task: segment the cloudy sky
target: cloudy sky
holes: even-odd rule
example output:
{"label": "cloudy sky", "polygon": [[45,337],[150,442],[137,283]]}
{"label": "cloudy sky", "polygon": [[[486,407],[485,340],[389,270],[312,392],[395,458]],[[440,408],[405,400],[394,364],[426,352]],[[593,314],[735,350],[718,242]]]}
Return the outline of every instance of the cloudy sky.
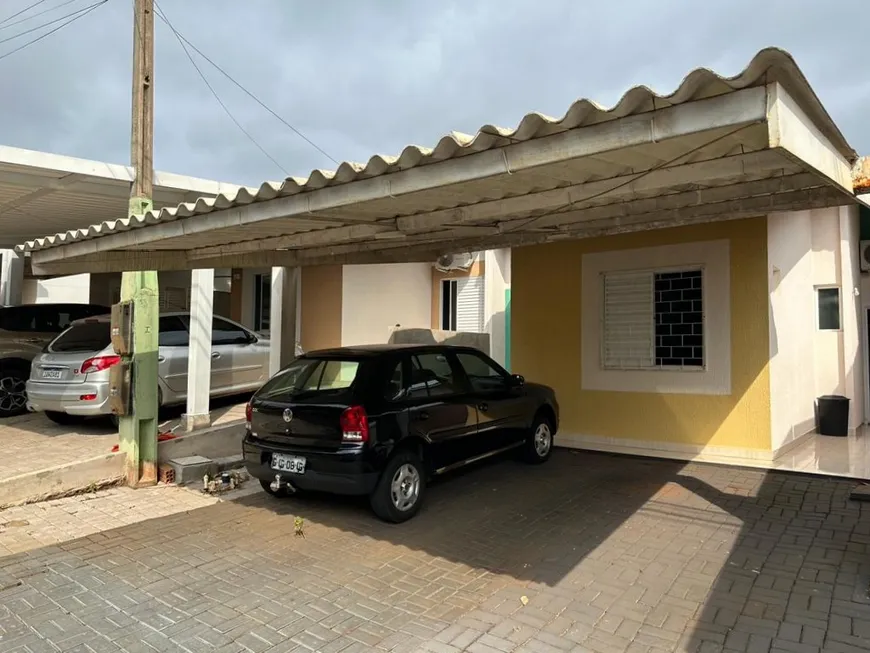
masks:
{"label": "cloudy sky", "polygon": [[[756,51],[771,44],[791,51],[855,150],[870,154],[870,125],[864,107],[870,99],[870,70],[864,63],[860,32],[851,28],[867,13],[860,0],[658,0],[615,0],[601,3],[573,0],[157,0],[176,29],[270,107],[335,159],[365,161],[372,153],[396,154],[407,144],[432,145],[449,130],[473,133],[483,123],[513,126],[529,110],[561,116],[572,101],[583,96],[611,106],[631,85],[647,84],[659,92],[671,92],[689,70],[703,65],[726,75],[740,72]],[[120,163],[129,162],[132,0],[108,0],[86,16],[42,40],[0,60],[0,140],[2,144]],[[196,61],[237,119],[280,165],[273,163],[231,122],[197,74],[170,30],[158,19],[156,27],[155,168],[246,185],[334,166],[333,162],[280,123],[203,61]],[[0,56],[59,24],[12,39],[17,34],[93,4],[97,0],[44,0],[39,6],[0,25]],[[1,22],[35,0],[1,0]],[[53,11],[18,24],[25,17],[56,7]]]}

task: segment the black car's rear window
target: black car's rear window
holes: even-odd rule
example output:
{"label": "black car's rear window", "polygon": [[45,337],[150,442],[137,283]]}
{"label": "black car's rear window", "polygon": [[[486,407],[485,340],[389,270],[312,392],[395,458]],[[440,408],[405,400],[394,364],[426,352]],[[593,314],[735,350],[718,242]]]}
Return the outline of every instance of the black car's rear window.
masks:
{"label": "black car's rear window", "polygon": [[48,351],[56,353],[93,352],[101,351],[110,345],[111,341],[110,323],[106,321],[95,321],[77,324],[68,329],[49,344]]}
{"label": "black car's rear window", "polygon": [[273,377],[257,392],[257,398],[263,400],[280,400],[292,397],[298,399],[303,397],[328,393],[339,393],[349,389],[357,378],[361,364],[361,360],[329,358],[306,358],[299,358]]}

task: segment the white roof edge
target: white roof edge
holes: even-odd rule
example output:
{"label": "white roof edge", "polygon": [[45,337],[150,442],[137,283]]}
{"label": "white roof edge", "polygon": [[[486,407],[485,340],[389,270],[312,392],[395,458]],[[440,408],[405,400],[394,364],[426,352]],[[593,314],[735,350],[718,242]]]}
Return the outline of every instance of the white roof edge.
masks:
{"label": "white roof edge", "polygon": [[[78,158],[69,156],[8,146],[0,145],[0,165],[4,164],[92,177],[129,183],[133,181],[133,167],[129,166]],[[238,184],[210,180],[167,172],[155,171],[153,179],[154,186],[169,189],[213,195],[229,192],[236,192],[245,186]]]}
{"label": "white roof edge", "polygon": [[744,69],[732,76],[723,76],[707,68],[697,68],[685,76],[677,88],[668,94],[659,94],[646,86],[638,85],[625,92],[615,105],[609,108],[587,99],[576,100],[559,119],[534,112],[525,115],[513,129],[488,124],[481,126],[474,135],[452,132],[441,138],[434,147],[407,146],[396,156],[373,155],[366,163],[343,162],[333,170],[313,170],[307,178],[289,177],[282,182],[264,182],[258,189],[247,188],[150,212],[142,216],[125,217],[80,229],[36,239],[16,246],[16,252],[29,252],[58,247],[78,241],[93,239],[170,220],[182,219],[257,202],[261,202],[391,174],[501,147],[508,143],[517,143],[607,120],[616,120],[634,114],[655,111],[657,99],[671,106],[692,101],[699,87],[717,83],[724,85],[727,93],[777,82],[781,84],[838,152],[852,164],[858,156],[827,111],[792,56],[784,49],[769,47],[759,51]]}

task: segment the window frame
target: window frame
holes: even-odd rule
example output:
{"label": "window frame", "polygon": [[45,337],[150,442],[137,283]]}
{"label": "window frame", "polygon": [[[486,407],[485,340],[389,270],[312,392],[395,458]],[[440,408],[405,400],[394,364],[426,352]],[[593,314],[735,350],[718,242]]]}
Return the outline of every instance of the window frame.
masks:
{"label": "window frame", "polygon": [[[440,284],[439,311],[439,326],[440,330],[449,331],[456,331],[458,323],[458,278],[446,278],[441,280]],[[450,300],[449,315],[445,316],[445,287],[450,287]],[[445,317],[447,318],[446,322],[449,328],[445,328]]]}
{"label": "window frame", "polygon": [[[707,395],[723,396],[732,394],[732,368],[735,364],[732,355],[732,321],[731,242],[728,237],[645,247],[634,247],[582,253],[580,265],[580,355],[578,363],[581,389],[587,391],[626,392],[635,393]],[[704,340],[706,369],[690,372],[656,368],[645,371],[602,370],[600,365],[601,295],[600,273],[672,267],[686,268],[704,266]]]}
{"label": "window frame", "polygon": [[[464,378],[464,385],[469,388],[469,391],[474,394],[492,394],[506,391],[511,388],[510,383],[512,375],[495,361],[481,351],[471,350],[452,351],[451,353],[455,358]],[[472,377],[465,368],[460,357],[462,355],[478,358],[498,373],[504,384],[504,388],[497,388],[479,389],[475,388]]]}
{"label": "window frame", "polygon": [[[254,275],[254,313],[253,317],[254,331],[259,332],[270,331],[271,309],[271,278],[270,274],[262,273]],[[269,310],[264,311],[264,298],[269,296]],[[264,327],[264,319],[267,324]]]}
{"label": "window frame", "polygon": [[[843,294],[841,286],[837,284],[822,284],[814,286],[815,304],[815,322],[816,330],[820,332],[838,333],[843,331]],[[825,290],[835,290],[837,298],[837,328],[823,328],[821,325],[821,311],[820,300],[821,296],[820,292]]]}

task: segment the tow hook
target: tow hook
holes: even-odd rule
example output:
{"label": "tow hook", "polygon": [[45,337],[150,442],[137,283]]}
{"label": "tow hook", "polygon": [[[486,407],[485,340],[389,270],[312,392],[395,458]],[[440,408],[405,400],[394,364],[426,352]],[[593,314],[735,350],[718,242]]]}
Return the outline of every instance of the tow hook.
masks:
{"label": "tow hook", "polygon": [[271,490],[276,493],[280,492],[281,490],[285,490],[295,494],[295,488],[289,483],[282,479],[281,474],[276,474],[274,479],[270,486]]}

